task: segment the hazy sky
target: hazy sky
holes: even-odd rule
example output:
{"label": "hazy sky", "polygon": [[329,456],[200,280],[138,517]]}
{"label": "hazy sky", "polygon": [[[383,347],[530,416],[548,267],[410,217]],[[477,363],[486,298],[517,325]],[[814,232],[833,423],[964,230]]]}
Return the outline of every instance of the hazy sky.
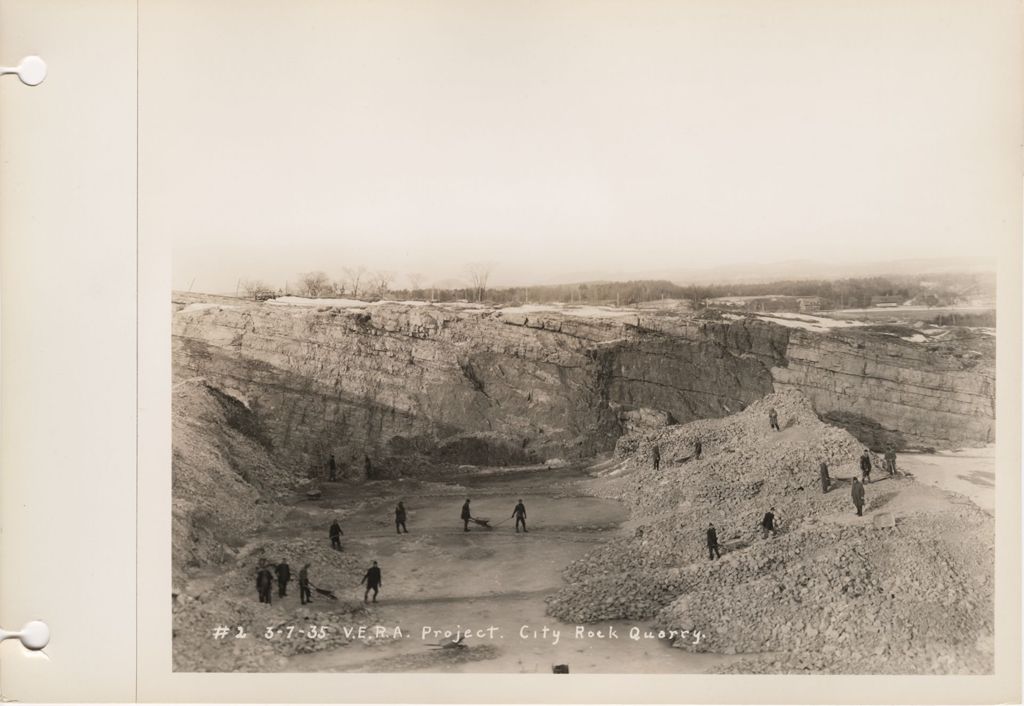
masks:
{"label": "hazy sky", "polygon": [[611,276],[793,259],[858,262],[894,258],[993,254],[1012,214],[998,208],[1019,198],[1016,25],[1012,2],[851,0],[581,2],[553,0],[238,2],[169,3],[143,0],[141,10],[141,224],[143,237],[173,238],[174,287],[230,291],[239,277],[259,277],[279,286],[298,272],[321,269],[336,277],[346,265],[426,274],[429,281],[458,276],[468,261],[495,262],[494,283],[518,283],[584,275]]}

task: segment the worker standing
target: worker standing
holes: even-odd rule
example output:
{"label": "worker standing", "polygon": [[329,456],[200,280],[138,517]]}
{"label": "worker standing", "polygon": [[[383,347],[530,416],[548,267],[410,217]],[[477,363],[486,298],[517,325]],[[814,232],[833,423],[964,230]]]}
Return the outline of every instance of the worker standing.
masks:
{"label": "worker standing", "polygon": [[856,514],[861,517],[864,503],[865,493],[863,484],[854,476],[852,484],[851,496],[856,509]]}
{"label": "worker standing", "polygon": [[300,600],[301,604],[311,603],[312,599],[308,574],[308,570],[311,564],[307,563],[302,568],[299,573],[298,581],[300,590]]}
{"label": "worker standing", "polygon": [[337,480],[337,465],[336,460],[334,454],[331,454],[328,462],[329,480],[333,482]]}
{"label": "worker standing", "polygon": [[821,485],[823,494],[829,492],[831,483],[828,467],[826,461],[821,461],[819,469]]}
{"label": "worker standing", "polygon": [[287,585],[291,578],[290,568],[286,560],[282,559],[282,562],[275,567],[275,572],[277,577],[279,592],[279,597],[285,598]]}
{"label": "worker standing", "polygon": [[522,529],[524,533],[528,532],[526,525],[526,510],[524,505],[522,499],[519,499],[517,504],[515,507],[512,515],[515,519],[515,530],[517,534],[521,523]]}
{"label": "worker standing", "polygon": [[773,506],[764,516],[761,523],[762,533],[762,538],[767,538],[770,532],[773,538],[776,536],[775,516],[775,509]]}
{"label": "worker standing", "polygon": [[700,460],[702,457],[702,443],[700,439],[696,439],[694,447],[694,455],[696,460]]}
{"label": "worker standing", "polygon": [[399,501],[395,509],[395,519],[396,533],[400,534],[403,533],[408,533],[406,526],[406,511],[403,502]]}
{"label": "worker standing", "polygon": [[774,407],[769,410],[769,420],[771,428],[777,431],[781,431],[778,422],[778,416],[777,412]]}
{"label": "worker standing", "polygon": [[256,582],[259,598],[259,602],[270,604],[271,602],[273,578],[270,571],[267,567],[265,559],[260,559]]}
{"label": "worker standing", "polygon": [[864,452],[860,458],[860,469],[862,474],[863,482],[868,484],[870,481],[870,475],[872,468],[871,460],[868,449],[865,449]]}
{"label": "worker standing", "polygon": [[659,470],[660,464],[660,449],[659,445],[655,444],[652,450],[652,456],[653,466],[654,470]]}
{"label": "worker standing", "polygon": [[342,551],[342,547],[340,539],[343,533],[340,526],[339,521],[335,519],[328,530],[332,548],[338,551]]}
{"label": "worker standing", "polygon": [[382,576],[381,571],[376,560],[374,560],[361,581],[361,584],[366,583],[366,589],[364,595],[364,603],[368,601],[369,594],[372,589],[373,592],[373,602],[377,602],[377,597],[379,590],[382,586]]}
{"label": "worker standing", "polygon": [[896,473],[896,454],[891,444],[887,446],[884,457],[886,469],[890,476],[894,476]]}
{"label": "worker standing", "polygon": [[709,560],[714,560],[716,557],[721,559],[716,531],[713,524],[709,524],[706,534],[707,545],[709,556]]}
{"label": "worker standing", "polygon": [[470,500],[468,497],[462,507],[461,514],[461,518],[464,523],[464,531],[469,533],[469,524],[471,517],[470,504]]}

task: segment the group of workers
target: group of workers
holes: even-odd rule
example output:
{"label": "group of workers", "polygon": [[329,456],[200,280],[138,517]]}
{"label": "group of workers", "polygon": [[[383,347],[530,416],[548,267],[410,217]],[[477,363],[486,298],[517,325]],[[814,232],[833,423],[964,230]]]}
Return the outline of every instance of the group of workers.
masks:
{"label": "group of workers", "polygon": [[[278,586],[278,595],[282,598],[287,595],[287,585],[291,580],[291,569],[286,560],[271,568],[265,559],[261,559],[257,571],[257,589],[260,602],[270,604],[272,600],[272,589],[275,573]],[[371,602],[370,593],[372,592],[372,602],[377,602],[377,597],[382,584],[382,573],[375,559],[362,578],[361,585],[365,585],[364,602]],[[303,605],[312,601],[312,585],[309,580],[309,572],[310,564],[306,563],[301,569],[298,576],[300,592],[300,601]],[[522,499],[519,499],[509,519],[515,518],[515,531],[527,532],[526,523],[526,509]],[[408,533],[406,525],[407,513],[403,501],[398,501],[393,515],[397,534]],[[339,521],[336,517],[329,528],[328,533],[332,549],[342,552],[341,538],[344,534]],[[489,527],[486,521],[473,518],[470,508],[470,500],[468,497],[462,507],[462,518],[464,525],[464,531],[469,531],[469,521],[474,520]]]}
{"label": "group of workers", "polygon": [[[869,450],[865,449],[859,460],[859,464],[862,478],[852,477],[851,498],[855,507],[857,516],[862,516],[865,499],[864,485],[870,482],[870,474],[872,470],[872,463]],[[706,541],[710,560],[721,557],[716,529],[713,524],[709,524],[706,534]],[[763,538],[776,535],[776,521],[775,508],[773,507],[763,516],[760,526]],[[890,477],[896,476],[896,452],[890,443],[884,453],[884,467]],[[828,493],[832,484],[827,463],[822,460],[819,469],[822,493]],[[778,422],[778,412],[772,407],[768,413],[771,430],[781,431]],[[652,452],[655,470],[659,467],[660,450],[655,446]],[[696,446],[699,456],[701,445],[698,439]]]}
{"label": "group of workers", "polygon": [[[515,519],[515,532],[518,533],[521,527],[524,533],[528,532],[526,525],[526,509],[522,499],[519,499],[509,519]],[[460,516],[464,526],[464,532],[470,532],[469,525],[470,521],[475,521],[489,528],[491,526],[486,522],[473,517],[470,507],[470,499],[467,498],[462,507]]]}
{"label": "group of workers", "polygon": [[[278,586],[278,597],[283,598],[287,596],[287,585],[291,580],[291,569],[285,558],[273,568],[273,575],[270,567],[266,559],[260,559],[257,569],[256,584],[260,603],[272,604],[272,590],[275,573]],[[372,602],[377,602],[377,597],[382,584],[382,573],[375,559],[367,570],[359,584],[365,584],[364,602],[369,602],[369,593],[373,592]],[[306,563],[299,572],[298,579],[300,594],[300,603],[304,605],[312,602],[312,585],[309,578],[310,563]],[[331,596],[331,591],[320,591],[327,594]]]}
{"label": "group of workers", "polygon": [[[339,480],[338,476],[339,466],[334,454],[330,454],[326,465],[327,469],[327,479],[331,482],[335,482]],[[366,478],[374,478],[374,472],[373,465],[368,455],[364,455],[363,463],[364,467],[364,473]],[[314,466],[310,472],[310,477],[313,478],[319,477],[320,473],[320,466]]]}
{"label": "group of workers", "polygon": [[[872,471],[872,463],[869,450],[865,449],[859,460],[859,465],[861,473],[860,483],[866,484],[871,482],[870,475]],[[896,463],[896,455],[892,445],[888,445],[884,454],[884,467],[890,478],[897,474]],[[831,480],[828,467],[826,462],[822,461],[819,468],[819,472],[822,490],[823,494],[829,492],[831,485]]]}
{"label": "group of workers", "polygon": [[[509,519],[515,519],[515,532],[528,532],[526,525],[527,512],[523,500],[519,498]],[[408,533],[407,524],[407,512],[403,501],[398,501],[394,511],[394,522],[397,534]],[[470,532],[469,523],[473,521],[490,528],[489,522],[473,517],[470,505],[471,500],[467,498],[462,506],[460,518],[463,522],[465,532]],[[338,519],[334,519],[329,528],[329,537],[332,549],[342,552],[341,538],[344,534]]]}
{"label": "group of workers", "polygon": [[[332,548],[338,551],[342,551],[341,538],[344,533],[341,527],[338,519],[334,519],[329,528],[329,536]],[[403,501],[399,501],[395,509],[395,520],[396,533],[400,534],[409,532],[406,526],[406,512]]]}
{"label": "group of workers", "polygon": [[[275,573],[278,586],[278,598],[284,598],[287,594],[287,585],[291,580],[291,568],[285,559],[273,567],[273,575],[271,569],[266,559],[260,559],[257,570],[256,583],[260,603],[272,604],[272,590]],[[307,563],[299,570],[298,579],[300,591],[300,600],[302,604],[312,601],[308,573],[311,564]]]}
{"label": "group of workers", "polygon": [[[775,538],[777,532],[776,511],[773,506],[764,515],[761,521],[760,526],[762,534],[762,538],[766,539],[770,535]],[[706,534],[706,540],[710,560],[721,557],[717,535],[717,531],[713,524],[710,522]]]}
{"label": "group of workers", "polygon": [[[865,449],[859,460],[862,479],[852,478],[851,497],[858,516],[862,516],[865,496],[864,484],[869,483],[872,464],[869,450]],[[375,603],[382,584],[382,574],[376,560],[361,579],[361,585],[365,585],[364,602],[369,602],[371,590]],[[257,575],[257,586],[260,602],[271,604],[273,577],[265,560],[261,560]],[[760,524],[763,539],[776,536],[777,527],[776,510],[772,506],[764,515]],[[291,578],[291,569],[285,560],[274,568],[279,589],[279,597],[285,598],[287,585]],[[312,601],[308,571],[311,564],[305,564],[299,573],[300,600],[303,605]],[[706,534],[706,541],[710,560],[721,557],[717,531],[713,524],[709,524]],[[526,525],[526,510],[523,500],[519,499],[509,520],[515,518],[515,532],[528,532]],[[397,534],[408,533],[406,525],[407,513],[403,501],[399,501],[394,510],[394,521]],[[463,523],[463,532],[469,532],[471,520],[490,528],[487,522],[473,517],[468,497],[462,506],[460,517]],[[342,551],[341,538],[343,534],[339,521],[335,519],[328,530],[332,549]],[[892,478],[896,473],[896,453],[890,444],[884,454],[885,469]],[[823,459],[819,468],[822,493],[829,492],[832,484],[827,463]],[[337,463],[332,453],[327,464],[329,477],[332,482],[337,479]],[[768,413],[770,428],[775,431],[781,431],[776,410],[772,407]],[[655,444],[651,454],[654,470],[660,469],[661,448]],[[702,458],[702,443],[698,438],[694,444],[694,453],[685,460]]]}

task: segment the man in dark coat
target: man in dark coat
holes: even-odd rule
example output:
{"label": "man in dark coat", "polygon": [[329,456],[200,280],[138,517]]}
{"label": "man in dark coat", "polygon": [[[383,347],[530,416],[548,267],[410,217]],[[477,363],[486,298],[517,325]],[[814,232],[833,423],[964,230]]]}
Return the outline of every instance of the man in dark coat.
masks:
{"label": "man in dark coat", "polygon": [[514,509],[512,517],[515,517],[515,530],[518,534],[520,525],[521,524],[524,533],[528,531],[526,528],[526,510],[522,500],[520,498]]}
{"label": "man in dark coat", "polygon": [[470,504],[470,500],[468,497],[462,507],[461,514],[461,518],[464,523],[464,531],[469,533],[469,524],[471,517]]}
{"label": "man in dark coat", "polygon": [[896,475],[896,455],[892,445],[888,445],[884,455],[885,465],[886,469],[890,476]]}
{"label": "man in dark coat", "polygon": [[828,492],[831,484],[828,466],[825,461],[821,461],[819,469],[822,492],[824,494]]}
{"label": "man in dark coat", "polygon": [[865,449],[864,452],[860,458],[860,467],[862,474],[863,482],[867,483],[870,482],[870,475],[872,468],[871,460],[868,449]]}
{"label": "man in dark coat", "polygon": [[310,589],[310,584],[308,576],[309,562],[302,567],[299,573],[298,581],[300,590],[300,600],[301,604],[312,603],[312,597]]}
{"label": "man in dark coat", "polygon": [[337,481],[337,465],[334,454],[331,454],[328,462],[329,480],[332,481]]}
{"label": "man in dark coat", "polygon": [[658,470],[660,466],[660,448],[657,444],[653,446],[652,452],[652,456],[653,466],[654,470]]}
{"label": "man in dark coat", "polygon": [[706,535],[708,552],[709,552],[709,560],[714,560],[716,557],[721,559],[717,537],[717,534],[713,524],[709,524]]}
{"label": "man in dark coat", "polygon": [[856,508],[856,513],[858,516],[862,516],[862,509],[863,509],[865,493],[863,485],[855,476],[852,483],[851,497]]}
{"label": "man in dark coat", "polygon": [[260,602],[269,604],[271,603],[273,579],[272,575],[266,564],[265,560],[261,560],[259,566],[256,579],[256,583]]}
{"label": "man in dark coat", "polygon": [[761,525],[763,538],[767,538],[770,532],[773,537],[776,536],[775,517],[775,509],[773,506],[763,517]]}
{"label": "man in dark coat", "polygon": [[403,502],[399,501],[395,509],[395,519],[396,533],[408,533],[406,526],[406,511]]}
{"label": "man in dark coat", "polygon": [[781,431],[778,422],[778,416],[777,412],[773,407],[769,411],[769,419],[771,428],[777,431]]}
{"label": "man in dark coat", "polygon": [[372,589],[373,593],[373,602],[377,602],[377,597],[379,590],[382,586],[382,574],[377,562],[374,560],[371,567],[368,569],[361,582],[366,584],[366,589],[364,595],[364,603],[368,601],[369,594]]}
{"label": "man in dark coat", "polygon": [[277,578],[279,590],[279,597],[286,597],[286,587],[291,578],[290,568],[286,560],[283,559],[282,562],[275,567],[275,571]]}
{"label": "man in dark coat", "polygon": [[695,440],[694,452],[695,451],[694,455],[696,460],[700,460],[702,456],[702,443],[700,439]]}
{"label": "man in dark coat", "polygon": [[341,552],[342,548],[340,538],[343,533],[340,526],[339,522],[336,518],[329,529],[329,535],[331,542],[332,548]]}

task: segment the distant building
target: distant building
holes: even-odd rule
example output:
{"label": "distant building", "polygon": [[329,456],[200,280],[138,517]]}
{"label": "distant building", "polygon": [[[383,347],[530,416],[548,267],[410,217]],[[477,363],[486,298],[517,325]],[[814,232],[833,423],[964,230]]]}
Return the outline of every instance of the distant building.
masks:
{"label": "distant building", "polygon": [[828,304],[824,298],[817,296],[811,296],[809,297],[797,297],[797,301],[798,307],[800,312],[817,311],[823,309]]}
{"label": "distant building", "polygon": [[903,297],[895,295],[876,295],[871,297],[871,307],[893,307],[901,305],[904,301]]}
{"label": "distant building", "polygon": [[752,312],[791,312],[816,310],[824,308],[825,302],[821,297],[799,297],[788,295],[753,295],[751,296],[736,296],[713,298],[708,301],[708,305],[715,308],[736,309]]}

